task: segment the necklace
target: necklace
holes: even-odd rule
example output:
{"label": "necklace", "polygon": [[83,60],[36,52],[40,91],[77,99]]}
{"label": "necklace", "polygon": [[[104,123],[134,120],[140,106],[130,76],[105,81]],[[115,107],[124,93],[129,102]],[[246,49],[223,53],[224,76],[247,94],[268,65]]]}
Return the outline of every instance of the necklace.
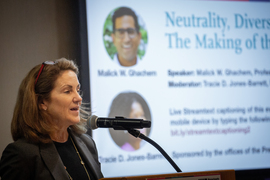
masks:
{"label": "necklace", "polygon": [[73,179],[68,172],[66,168],[66,166],[64,166],[66,171],[68,175],[70,180],[74,180]]}
{"label": "necklace", "polygon": [[[88,172],[82,159],[80,155],[78,150],[77,149],[75,144],[71,136],[70,137],[70,138],[74,147],[79,158],[81,163],[84,168],[85,171],[87,175],[89,180],[91,180],[91,179]],[[67,170],[66,170],[68,175],[70,179],[71,180],[72,180],[72,178],[68,172]],[[66,169],[66,167],[64,168]]]}

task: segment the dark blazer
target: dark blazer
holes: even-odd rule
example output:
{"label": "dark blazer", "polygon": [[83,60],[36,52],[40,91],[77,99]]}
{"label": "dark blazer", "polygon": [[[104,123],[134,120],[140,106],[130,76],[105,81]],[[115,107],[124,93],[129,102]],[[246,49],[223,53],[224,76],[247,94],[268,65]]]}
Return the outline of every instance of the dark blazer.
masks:
{"label": "dark blazer", "polygon": [[[8,145],[4,151],[0,163],[0,174],[1,180],[62,180],[69,180],[69,178],[59,155],[55,146],[53,142],[46,144],[37,144],[29,143],[24,139],[20,139]],[[71,130],[69,131],[85,163],[90,167],[92,171],[94,176],[98,179],[103,178],[103,176],[98,158],[97,150],[94,142],[92,138],[86,134],[80,135],[75,134]]]}

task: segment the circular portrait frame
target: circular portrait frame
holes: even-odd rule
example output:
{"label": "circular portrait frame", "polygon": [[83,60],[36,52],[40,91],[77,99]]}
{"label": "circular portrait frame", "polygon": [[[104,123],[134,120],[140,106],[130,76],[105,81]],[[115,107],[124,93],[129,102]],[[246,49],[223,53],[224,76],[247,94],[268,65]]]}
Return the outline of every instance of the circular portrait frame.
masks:
{"label": "circular portrait frame", "polygon": [[[135,92],[131,92],[130,91],[126,92],[122,92],[117,95],[113,100],[111,104],[109,113],[108,117],[123,116],[121,117],[129,118],[142,119],[151,121],[151,114],[149,106],[143,97],[139,94]],[[115,130],[111,127],[109,130],[111,136],[113,140],[122,150],[129,151],[135,151],[139,149],[143,146],[144,142],[140,138],[136,138],[131,135],[125,130]],[[139,129],[144,135],[149,136],[150,132],[151,132],[151,128],[142,128],[144,129]]]}
{"label": "circular portrait frame", "polygon": [[[114,56],[117,52],[117,50],[113,42],[111,35],[113,32],[113,25],[112,18],[115,11],[123,7],[119,7],[114,9],[108,14],[108,15],[104,23],[103,30],[103,40],[105,48],[110,58],[113,60]],[[139,31],[141,34],[141,38],[140,43],[138,47],[137,54],[140,60],[142,59],[146,52],[146,50],[148,42],[148,35],[145,24],[140,15],[139,15],[131,8],[130,8],[135,14],[136,15],[138,19]]]}

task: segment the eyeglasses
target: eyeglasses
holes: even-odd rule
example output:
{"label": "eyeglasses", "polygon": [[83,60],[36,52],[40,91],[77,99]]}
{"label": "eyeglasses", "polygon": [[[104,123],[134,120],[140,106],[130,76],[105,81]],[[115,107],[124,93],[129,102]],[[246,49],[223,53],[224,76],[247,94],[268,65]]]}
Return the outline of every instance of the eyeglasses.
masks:
{"label": "eyeglasses", "polygon": [[118,28],[120,29],[115,29],[114,32],[116,36],[116,37],[121,39],[124,38],[125,32],[127,32],[129,37],[130,39],[131,37],[131,39],[136,37],[137,35],[137,30],[134,28],[126,28],[128,29]]}
{"label": "eyeglasses", "polygon": [[44,62],[43,62],[40,68],[39,72],[35,81],[35,86],[37,82],[39,78],[39,77],[41,74],[45,65],[53,65],[56,63],[52,61],[46,61]]}

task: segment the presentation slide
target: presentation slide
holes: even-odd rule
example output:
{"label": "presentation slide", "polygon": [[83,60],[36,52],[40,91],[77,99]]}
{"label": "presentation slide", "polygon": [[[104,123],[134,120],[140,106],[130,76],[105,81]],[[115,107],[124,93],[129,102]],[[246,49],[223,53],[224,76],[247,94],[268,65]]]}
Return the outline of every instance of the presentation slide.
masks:
{"label": "presentation slide", "polygon": [[[141,132],[161,146],[173,160],[183,172],[231,169],[242,170],[270,168],[270,44],[270,2],[235,1],[149,0],[102,0],[96,1],[86,0],[89,61],[91,104],[92,114],[101,117],[109,117],[122,116],[128,118],[137,118],[151,121],[151,128],[140,129]],[[96,143],[103,173],[107,177],[175,173],[176,171],[155,147],[143,140],[134,137],[124,130],[115,130],[111,128],[99,128],[93,131],[93,137]]]}

